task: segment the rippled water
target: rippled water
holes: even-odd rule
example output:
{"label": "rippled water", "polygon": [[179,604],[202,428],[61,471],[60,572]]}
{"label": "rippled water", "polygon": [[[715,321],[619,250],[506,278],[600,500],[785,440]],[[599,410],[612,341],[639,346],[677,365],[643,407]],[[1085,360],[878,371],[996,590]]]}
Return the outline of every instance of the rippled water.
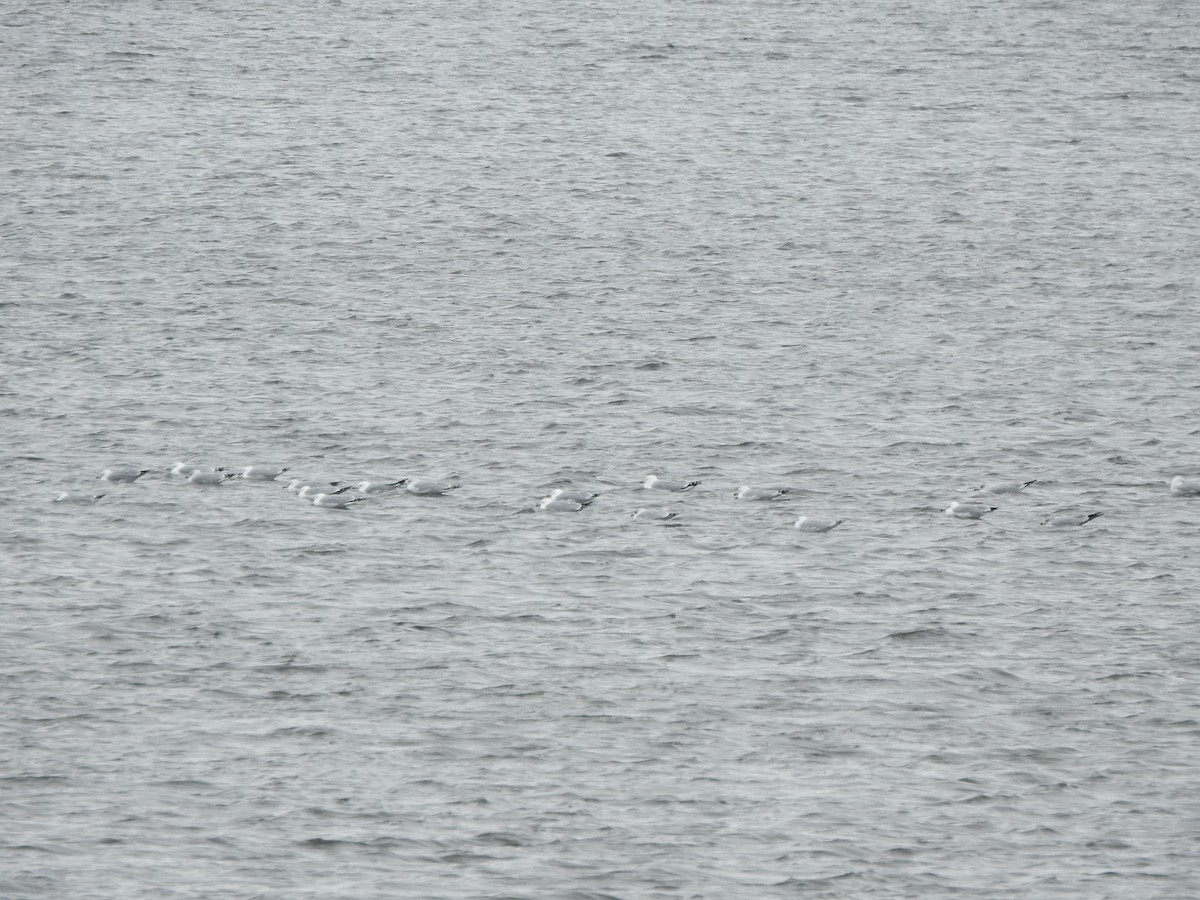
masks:
{"label": "rippled water", "polygon": [[[715,2],[108,4],[9,5],[0,16],[0,106],[5,136],[0,198],[3,583],[0,893],[7,897],[1196,897],[1197,878],[1200,500],[1169,496],[1171,475],[1198,475],[1200,8],[1190,3]],[[177,458],[230,467],[265,462],[326,479],[428,475],[462,483],[442,499],[385,494],[341,512],[312,508],[272,483],[192,487],[167,472]],[[1039,480],[978,523],[947,518],[939,510],[992,478]],[[654,498],[679,516],[665,524],[634,521],[647,473],[702,481],[691,493]],[[578,515],[536,511],[546,490],[570,482],[602,495]],[[785,503],[737,503],[739,484],[791,488]],[[101,485],[98,472],[119,463],[151,469],[137,484]],[[1082,529],[1038,526],[1058,510],[1104,513]],[[846,519],[827,535],[794,530],[800,513]],[[105,491],[96,505],[51,503],[63,490]]]}

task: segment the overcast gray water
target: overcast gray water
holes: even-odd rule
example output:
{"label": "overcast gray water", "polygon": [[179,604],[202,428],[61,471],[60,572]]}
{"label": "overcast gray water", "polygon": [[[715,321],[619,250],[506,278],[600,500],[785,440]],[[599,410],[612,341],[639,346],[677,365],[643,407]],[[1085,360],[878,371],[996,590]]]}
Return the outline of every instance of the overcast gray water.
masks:
{"label": "overcast gray water", "polygon": [[[1200,499],[1170,495],[1172,476],[1200,477],[1200,4],[1188,2],[768,2],[764,0],[256,3],[84,2],[0,6],[0,591],[0,896],[7,898],[1193,898],[1200,895]],[[427,476],[461,484],[442,498],[383,493],[340,511],[316,508],[273,482],[192,485],[168,472],[176,460],[230,467],[269,462],[326,481]],[[941,514],[994,479],[1037,481],[978,521]],[[549,489],[573,484],[601,495],[577,514],[537,509]],[[646,475],[702,482],[681,495],[641,490]],[[790,489],[784,501],[737,502],[741,484]],[[1058,512],[1104,513],[1080,528],[1039,525]],[[115,464],[149,469],[135,484],[98,481]],[[827,534],[794,529],[799,515],[846,520]],[[97,503],[52,503],[61,490],[104,493]],[[647,505],[678,513],[663,522],[630,518]]]}

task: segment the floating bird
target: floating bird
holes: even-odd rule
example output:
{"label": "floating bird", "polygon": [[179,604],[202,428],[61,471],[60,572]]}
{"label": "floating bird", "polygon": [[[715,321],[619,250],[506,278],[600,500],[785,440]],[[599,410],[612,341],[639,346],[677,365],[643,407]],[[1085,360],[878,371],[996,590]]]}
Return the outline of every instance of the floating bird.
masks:
{"label": "floating bird", "polygon": [[574,500],[563,497],[557,498],[549,496],[540,500],[539,507],[540,509],[553,512],[578,512],[586,507],[588,503]]}
{"label": "floating bird", "polygon": [[96,502],[106,495],[104,494],[93,494],[81,492],[62,492],[53,498],[53,502],[81,504],[92,503]]}
{"label": "floating bird", "polygon": [[398,480],[389,482],[381,481],[365,481],[359,482],[356,486],[356,490],[361,493],[382,493],[392,491],[406,484],[407,479],[403,478]]}
{"label": "floating bird", "polygon": [[749,486],[741,486],[734,493],[734,497],[739,500],[748,501],[767,501],[781,499],[785,499],[789,489],[756,488]]}
{"label": "floating bird", "polygon": [[641,508],[631,514],[631,518],[638,520],[649,520],[664,521],[676,518],[679,513],[659,508]]}
{"label": "floating bird", "polygon": [[660,479],[655,475],[649,475],[645,480],[643,484],[643,488],[649,490],[655,490],[671,492],[679,492],[688,490],[697,486],[701,483],[699,480],[686,482],[672,481],[667,481]]}
{"label": "floating bird", "polygon": [[1042,521],[1041,525],[1048,527],[1072,527],[1081,526],[1102,515],[1102,511],[1088,514],[1078,513],[1080,514],[1068,513],[1053,515]]}
{"label": "floating bird", "polygon": [[273,481],[289,469],[286,467],[264,466],[260,465],[258,466],[250,466],[243,468],[239,477],[246,480]]}
{"label": "floating bird", "polygon": [[[296,493],[299,495],[307,488],[311,492],[307,494],[303,494],[306,498],[311,496],[315,493],[331,487],[340,487],[344,486],[344,482],[315,482],[308,479],[300,478],[292,478],[285,488],[290,492]],[[317,491],[312,491],[315,487]]]}
{"label": "floating bird", "polygon": [[555,488],[549,495],[549,499],[559,499],[572,500],[586,505],[597,498],[598,494],[581,489],[561,488]]}
{"label": "floating bird", "polygon": [[126,483],[133,482],[150,471],[148,470],[142,470],[132,467],[114,467],[105,469],[99,477],[109,483]]}
{"label": "floating bird", "polygon": [[341,486],[338,491],[329,491],[328,488],[339,487],[338,483],[305,483],[296,490],[298,497],[302,499],[311,499],[320,493],[337,493],[345,490],[349,490],[351,486]]}
{"label": "floating bird", "polygon": [[943,511],[947,515],[962,519],[978,519],[999,508],[977,503],[965,503],[954,501]]}
{"label": "floating bird", "polygon": [[807,516],[800,516],[796,521],[794,527],[799,530],[806,532],[817,533],[822,533],[827,532],[843,524],[845,520],[840,520],[820,519]]}
{"label": "floating bird", "polygon": [[408,480],[405,486],[406,491],[413,494],[423,496],[437,496],[459,487],[460,485],[443,482],[427,478],[417,478]]}
{"label": "floating bird", "polygon": [[342,509],[353,503],[362,501],[366,499],[361,497],[357,498],[342,496],[343,491],[339,490],[331,493],[319,493],[312,499],[312,505],[321,508],[338,509]]}
{"label": "floating bird", "polygon": [[208,469],[198,468],[188,476],[187,481],[190,484],[203,485],[218,485],[231,478],[237,477],[236,473],[227,472],[220,469]]}
{"label": "floating bird", "polygon": [[983,492],[994,494],[1013,494],[1020,493],[1033,484],[1037,483],[1037,479],[1027,481],[991,482],[979,486],[976,490]]}
{"label": "floating bird", "polygon": [[1200,496],[1200,478],[1185,478],[1182,476],[1175,476],[1170,483],[1170,493],[1177,496]]}

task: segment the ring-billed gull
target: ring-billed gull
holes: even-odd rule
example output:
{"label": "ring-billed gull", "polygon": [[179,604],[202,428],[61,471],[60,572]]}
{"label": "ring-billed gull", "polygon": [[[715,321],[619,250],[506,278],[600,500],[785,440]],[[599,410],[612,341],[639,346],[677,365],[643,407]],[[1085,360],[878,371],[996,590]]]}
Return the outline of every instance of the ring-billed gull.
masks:
{"label": "ring-billed gull", "polygon": [[581,489],[569,488],[555,488],[549,493],[549,498],[554,499],[565,499],[585,504],[589,503],[597,498],[598,494]]}
{"label": "ring-billed gull", "polygon": [[946,515],[962,519],[978,519],[999,508],[979,503],[964,503],[957,501],[952,501],[944,511]]}
{"label": "ring-billed gull", "polygon": [[343,509],[353,503],[362,501],[366,499],[361,497],[355,498],[342,495],[341,490],[330,493],[319,493],[312,499],[312,505],[320,508],[339,509]]}
{"label": "ring-billed gull", "polygon": [[289,471],[287,467],[255,465],[243,468],[240,477],[247,480],[269,481],[273,481],[286,471]]}
{"label": "ring-billed gull", "polygon": [[408,480],[405,486],[406,491],[413,494],[423,496],[437,496],[459,487],[459,485],[440,481],[429,478],[416,478]]}
{"label": "ring-billed gull", "polygon": [[796,521],[794,527],[799,530],[807,532],[818,533],[822,533],[827,532],[837,527],[845,521],[841,519],[836,520],[816,518],[808,516],[800,516]]}
{"label": "ring-billed gull", "polygon": [[[310,499],[321,493],[340,493],[351,489],[352,485],[341,486],[337,483],[318,483],[303,483],[296,491],[297,496],[302,499]],[[329,488],[340,488],[336,491],[330,491]]]}
{"label": "ring-billed gull", "polygon": [[649,490],[656,490],[670,492],[679,492],[689,490],[697,486],[701,483],[699,480],[686,482],[662,480],[655,475],[648,475],[643,484],[643,488]]}
{"label": "ring-billed gull", "polygon": [[140,470],[134,467],[127,467],[114,467],[104,469],[100,476],[101,479],[111,483],[126,483],[133,482],[151,470]]}
{"label": "ring-billed gull", "polygon": [[337,487],[341,486],[341,482],[318,482],[303,478],[292,478],[286,486],[286,490],[290,492],[297,493],[306,488],[310,488],[316,486],[323,489],[326,487]]}
{"label": "ring-billed gull", "polygon": [[54,497],[53,502],[70,503],[80,504],[96,502],[106,495],[104,494],[94,494],[82,492],[63,492]]}
{"label": "ring-billed gull", "polygon": [[1020,493],[1033,484],[1037,483],[1037,479],[1033,479],[1028,481],[1005,481],[989,482],[979,486],[976,490],[987,493],[996,494],[1013,494]]}
{"label": "ring-billed gull", "polygon": [[1171,494],[1179,496],[1200,496],[1200,478],[1186,478],[1182,476],[1175,476],[1170,483],[1170,490]]}
{"label": "ring-billed gull", "polygon": [[734,492],[734,497],[739,500],[750,501],[767,501],[779,499],[785,499],[789,489],[758,488],[746,485],[743,485]]}
{"label": "ring-billed gull", "polygon": [[190,484],[201,485],[218,485],[231,478],[237,477],[236,473],[232,473],[226,472],[220,469],[210,469],[198,468],[188,476],[187,481]]}
{"label": "ring-billed gull", "polygon": [[549,496],[540,500],[539,507],[540,509],[553,512],[578,512],[586,507],[588,503],[574,500],[564,497],[557,498]]}
{"label": "ring-billed gull", "polygon": [[359,482],[356,486],[356,490],[362,493],[382,493],[392,491],[406,484],[408,479],[402,478],[395,481],[365,481]]}
{"label": "ring-billed gull", "polygon": [[1048,527],[1074,527],[1081,526],[1102,515],[1102,511],[1088,514],[1080,513],[1062,513],[1050,516],[1041,522],[1041,525]]}
{"label": "ring-billed gull", "polygon": [[660,508],[641,508],[631,514],[631,518],[638,520],[665,521],[675,518],[679,513]]}

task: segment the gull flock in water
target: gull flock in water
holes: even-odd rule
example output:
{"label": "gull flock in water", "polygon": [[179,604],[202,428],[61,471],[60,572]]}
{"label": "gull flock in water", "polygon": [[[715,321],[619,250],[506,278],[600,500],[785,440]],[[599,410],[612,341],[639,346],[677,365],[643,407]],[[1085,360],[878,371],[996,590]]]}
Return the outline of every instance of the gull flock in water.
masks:
{"label": "gull flock in water", "polygon": [[[399,492],[421,497],[441,497],[459,488],[459,484],[427,477],[398,478],[393,480],[363,480],[351,483],[313,481],[293,476],[285,489],[317,508],[341,510],[374,497]],[[174,464],[168,472],[193,485],[215,487],[235,480],[274,483],[290,470],[286,466],[252,465],[235,470],[180,461]],[[595,492],[570,486],[555,488],[536,505],[539,510],[557,513],[578,513],[590,507],[600,495]],[[941,511],[953,519],[977,521],[1001,508],[981,500],[955,501]],[[738,501],[771,503],[790,499],[788,488],[740,486],[731,495]],[[651,473],[640,485],[644,491],[671,494],[691,492],[702,483],[698,480],[671,480]],[[1103,515],[1102,511],[1084,512],[1064,510],[1044,518],[1040,525],[1052,528],[1072,528],[1084,526]],[[984,482],[973,491],[995,497],[1020,495],[1038,483],[1038,479]],[[153,470],[129,466],[116,466],[104,469],[98,477],[109,485],[132,485]],[[795,519],[794,528],[807,533],[828,533],[847,521],[804,514]],[[1177,475],[1169,481],[1169,491],[1172,496],[1200,497],[1200,477]],[[629,516],[638,521],[665,522],[678,518],[679,511],[656,506],[640,507]],[[108,494],[83,491],[63,491],[51,498],[54,503],[95,504]]]}

